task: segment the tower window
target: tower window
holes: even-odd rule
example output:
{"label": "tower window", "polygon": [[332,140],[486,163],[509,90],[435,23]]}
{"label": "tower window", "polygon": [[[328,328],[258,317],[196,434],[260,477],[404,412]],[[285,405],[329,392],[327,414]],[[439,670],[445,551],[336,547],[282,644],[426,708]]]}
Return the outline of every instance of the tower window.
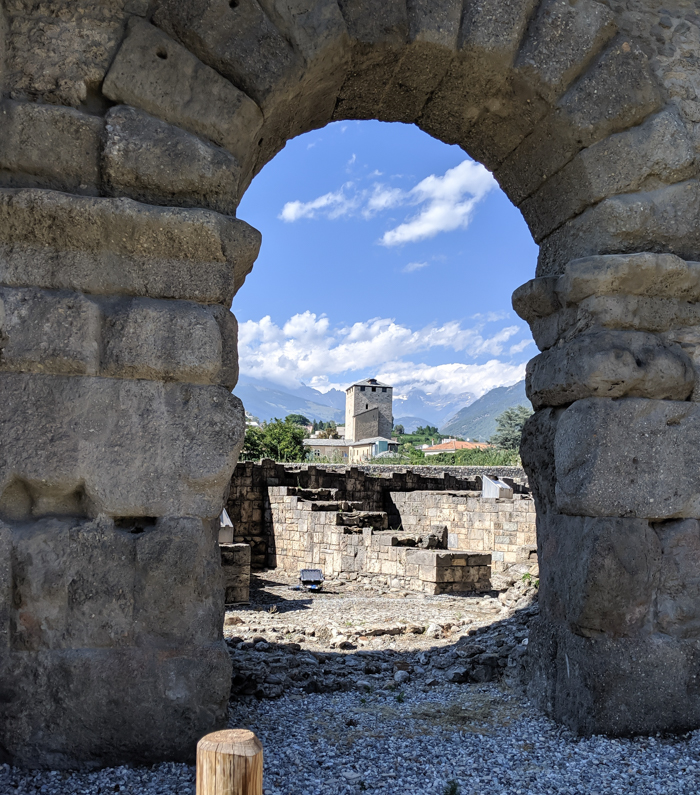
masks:
{"label": "tower window", "polygon": [[360,386],[360,391],[363,392],[365,391],[365,387],[364,386]]}
{"label": "tower window", "polygon": [[382,388],[382,393],[386,393],[387,392],[387,388],[385,387]]}
{"label": "tower window", "polygon": [[376,387],[372,387],[371,390],[373,393],[376,392]]}
{"label": "tower window", "polygon": [[366,411],[369,407],[367,403],[366,402]]}

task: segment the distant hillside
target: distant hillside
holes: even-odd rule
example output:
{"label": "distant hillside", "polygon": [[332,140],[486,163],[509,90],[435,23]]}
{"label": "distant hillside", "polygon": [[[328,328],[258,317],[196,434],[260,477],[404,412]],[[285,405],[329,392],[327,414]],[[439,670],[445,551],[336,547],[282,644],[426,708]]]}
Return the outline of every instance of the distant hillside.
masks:
{"label": "distant hillside", "polygon": [[277,418],[282,419],[292,413],[302,414],[311,420],[334,421],[342,424],[345,411],[322,403],[324,396],[318,391],[318,402],[304,396],[296,395],[286,392],[281,388],[276,389],[261,385],[242,378],[234,390],[234,394],[241,399],[246,410],[263,421],[267,421]]}
{"label": "distant hillside", "polygon": [[523,380],[510,387],[499,387],[491,390],[468,406],[459,411],[440,428],[440,432],[474,440],[486,441],[496,432],[496,418],[506,409],[519,405],[530,405],[525,393],[525,381]]}
{"label": "distant hillside", "polygon": [[403,425],[405,432],[411,434],[419,427],[424,427],[435,424],[434,423],[420,417],[408,416],[394,417],[394,425]]}

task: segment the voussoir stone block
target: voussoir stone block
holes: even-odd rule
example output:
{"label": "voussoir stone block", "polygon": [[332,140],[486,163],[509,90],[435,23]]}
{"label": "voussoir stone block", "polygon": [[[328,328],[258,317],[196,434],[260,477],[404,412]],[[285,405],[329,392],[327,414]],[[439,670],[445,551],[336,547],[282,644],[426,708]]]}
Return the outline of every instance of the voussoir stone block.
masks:
{"label": "voussoir stone block", "polygon": [[18,519],[53,513],[106,514],[116,517],[186,515],[214,518],[220,513],[244,435],[243,405],[223,387],[102,378],[53,376],[5,373],[0,374],[0,431],[4,441],[0,458],[0,514]]}
{"label": "voussoir stone block", "polygon": [[230,304],[234,294],[242,285],[259,251],[260,234],[245,222],[209,211],[145,206],[129,199],[87,198],[40,190],[0,190],[0,283],[9,286],[36,286],[52,289],[65,289],[98,294],[142,295],[154,298],[192,299],[204,303]]}
{"label": "voussoir stone block", "polygon": [[517,57],[515,67],[550,101],[554,101],[584,69],[616,32],[617,28],[611,10],[595,0],[579,0],[575,5],[565,0],[547,0],[540,7]]}
{"label": "voussoir stone block", "polygon": [[700,472],[695,462],[700,441],[700,406],[696,403],[660,400],[587,398],[576,402],[564,411],[558,422],[554,448],[556,471],[556,494],[558,509],[563,513],[582,516],[623,516],[651,519],[700,518]]}
{"label": "voussoir stone block", "polygon": [[564,222],[606,197],[681,181],[692,175],[695,167],[695,151],[685,126],[676,111],[665,110],[636,127],[613,135],[583,150],[561,170],[548,179],[537,192],[523,202],[520,207],[536,240],[541,240]]}
{"label": "voussoir stone block", "polygon": [[85,375],[97,375],[100,364],[101,313],[97,305],[82,294],[63,291],[50,291],[28,288],[0,288],[0,370],[6,370]]}
{"label": "voussoir stone block", "polygon": [[242,165],[250,158],[250,151],[262,123],[262,113],[254,101],[214,70],[156,27],[140,19],[132,18],[127,35],[103,83],[103,93],[110,99],[140,108],[151,114],[225,147]]}
{"label": "voussoir stone block", "polygon": [[566,404],[588,397],[601,397],[618,398],[624,396],[674,400],[686,400],[694,388],[695,376],[692,361],[678,345],[666,344],[654,335],[642,332],[607,330],[579,335],[568,343],[554,347],[532,359],[527,365],[527,394],[535,409]]}
{"label": "voussoir stone block", "polygon": [[420,128],[446,142],[464,144],[468,141],[468,133],[487,102],[507,80],[532,13],[537,5],[537,0],[481,0],[465,5],[458,42],[458,52],[445,77],[430,99],[417,123]]}
{"label": "voussoir stone block", "polygon": [[4,172],[0,182],[7,187],[35,186],[86,194],[98,194],[100,182],[99,156],[103,123],[102,119],[71,108],[5,100],[0,105],[0,168]]}
{"label": "voussoir stone block", "polygon": [[121,106],[109,111],[106,117],[105,141],[102,160],[105,191],[114,196],[125,195],[146,203],[173,206],[200,206],[230,215],[235,214],[240,167],[236,159],[225,150],[208,144],[196,136],[135,108]]}

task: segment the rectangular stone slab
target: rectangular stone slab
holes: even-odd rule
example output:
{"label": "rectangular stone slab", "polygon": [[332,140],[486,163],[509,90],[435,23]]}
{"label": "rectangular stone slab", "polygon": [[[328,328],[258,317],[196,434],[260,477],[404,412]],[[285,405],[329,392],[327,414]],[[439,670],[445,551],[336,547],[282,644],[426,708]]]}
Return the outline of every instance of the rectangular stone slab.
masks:
{"label": "rectangular stone slab", "polygon": [[558,509],[565,514],[585,516],[620,516],[653,519],[700,518],[700,467],[697,456],[700,445],[700,404],[665,400],[588,398],[574,403],[562,414],[557,427],[554,448],[557,484],[556,495]]}
{"label": "rectangular stone slab", "polygon": [[18,519],[58,513],[96,515],[157,517],[178,515],[213,518],[220,513],[244,434],[244,414],[241,402],[223,387],[86,377],[69,377],[7,373],[0,376],[0,515]]}

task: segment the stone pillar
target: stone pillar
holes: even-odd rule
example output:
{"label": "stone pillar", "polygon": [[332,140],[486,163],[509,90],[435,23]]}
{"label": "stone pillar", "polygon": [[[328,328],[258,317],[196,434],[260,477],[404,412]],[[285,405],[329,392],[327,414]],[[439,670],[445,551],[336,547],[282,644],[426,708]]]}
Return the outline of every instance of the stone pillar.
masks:
{"label": "stone pillar", "polygon": [[530,639],[531,695],[550,715],[580,732],[619,734],[687,730],[700,725],[700,474],[697,452],[700,442],[700,347],[700,265],[667,253],[593,256],[569,262],[562,275],[537,278],[517,290],[512,301],[517,312],[529,322],[541,353],[527,365],[527,391],[536,411],[526,426],[521,451],[537,503],[541,615]]}
{"label": "stone pillar", "polygon": [[4,189],[0,191],[0,601],[0,751],[17,764],[63,766],[192,757],[199,736],[226,723],[231,664],[222,639],[224,592],[217,540],[218,521],[244,434],[243,407],[230,392],[237,379],[236,322],[227,307],[258,252],[259,235],[243,222],[205,210],[161,208],[124,199],[81,197],[52,191]]}

